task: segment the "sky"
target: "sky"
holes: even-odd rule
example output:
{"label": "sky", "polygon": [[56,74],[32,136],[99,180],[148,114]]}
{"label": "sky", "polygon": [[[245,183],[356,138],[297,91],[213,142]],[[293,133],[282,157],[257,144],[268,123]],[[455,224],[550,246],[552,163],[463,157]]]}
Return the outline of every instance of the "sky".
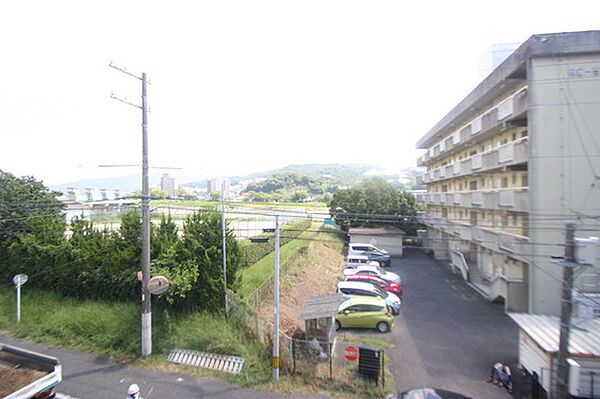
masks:
{"label": "sky", "polygon": [[149,120],[149,162],[152,167],[182,168],[177,170],[155,169],[151,172],[203,177],[241,175],[296,164],[319,163],[365,163],[388,169],[413,168],[420,153],[414,143],[482,81],[481,60],[494,43],[525,42],[532,34],[600,29],[600,2],[588,0],[554,1],[379,1],[278,0],[208,1],[1,1],[0,5],[0,169],[18,176],[29,175],[52,186],[82,179],[140,173],[140,167],[102,168],[98,165],[140,165],[142,156],[141,111],[110,98],[111,94],[141,105],[141,82],[108,66],[112,63],[139,76],[144,71],[152,83],[148,86]]}

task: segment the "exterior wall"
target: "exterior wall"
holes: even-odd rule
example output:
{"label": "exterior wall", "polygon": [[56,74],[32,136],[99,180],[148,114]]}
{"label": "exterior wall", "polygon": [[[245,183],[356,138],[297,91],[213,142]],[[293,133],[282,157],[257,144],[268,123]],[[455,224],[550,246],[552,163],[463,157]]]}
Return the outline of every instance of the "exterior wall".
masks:
{"label": "exterior wall", "polygon": [[[528,66],[530,107],[529,105],[530,144],[531,152],[529,164],[530,201],[531,213],[539,216],[530,220],[533,255],[539,267],[530,268],[530,312],[542,314],[560,314],[560,285],[562,270],[557,266],[544,259],[565,254],[563,249],[565,224],[570,221],[582,223],[580,217],[594,230],[598,231],[598,221],[592,218],[600,216],[600,192],[596,175],[600,172],[600,115],[598,111],[600,102],[600,54],[595,54],[533,58]],[[591,235],[589,230],[575,234],[581,237]],[[553,218],[559,222],[553,223],[548,222]]]}
{"label": "exterior wall", "polygon": [[[492,300],[495,295],[507,295],[508,308],[522,309],[525,300],[529,312],[556,315],[560,313],[562,269],[551,262],[551,257],[564,255],[564,233],[567,222],[577,223],[576,238],[597,235],[600,230],[600,113],[600,31],[534,35],[418,141],[417,146],[428,150],[418,161],[419,166],[427,166],[427,173],[418,179],[427,186],[428,192],[419,196],[421,202],[427,204],[427,223],[431,247],[436,258],[443,259],[446,251],[467,246],[453,242],[462,239],[477,247],[477,259],[469,259],[480,273],[481,287]],[[600,264],[575,280],[575,286],[587,293],[600,292]],[[476,273],[470,273],[469,278],[477,279]]]}
{"label": "exterior wall", "polygon": [[355,243],[367,243],[379,248],[385,250],[393,257],[403,257],[403,242],[402,235],[383,235],[381,234],[371,235],[360,233],[352,233],[352,230],[350,233],[350,242]]}

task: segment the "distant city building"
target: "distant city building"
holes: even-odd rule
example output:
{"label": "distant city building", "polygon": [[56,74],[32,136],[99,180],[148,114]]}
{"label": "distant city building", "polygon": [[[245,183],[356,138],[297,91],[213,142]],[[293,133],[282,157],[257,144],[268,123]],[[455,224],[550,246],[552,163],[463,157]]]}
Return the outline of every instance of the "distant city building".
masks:
{"label": "distant city building", "polygon": [[226,179],[218,177],[207,181],[207,192],[209,196],[213,192],[221,192],[223,188],[222,186],[224,183],[224,195],[227,200],[230,195],[230,183],[229,179]]}
{"label": "distant city building", "polygon": [[480,79],[483,79],[489,75],[493,71],[517,49],[522,43],[520,42],[515,42],[511,43],[503,43],[493,44],[489,50],[482,57],[479,64],[479,71]]}
{"label": "distant city building", "polygon": [[160,189],[163,191],[167,192],[170,197],[173,197],[175,194],[176,185],[175,180],[174,178],[170,177],[168,173],[164,173],[161,179]]}
{"label": "distant city building", "polygon": [[67,200],[81,202],[105,201],[112,200],[118,200],[122,198],[122,193],[120,190],[116,189],[113,190],[101,188],[90,188],[80,189],[72,187],[68,187],[66,192],[64,196]]}

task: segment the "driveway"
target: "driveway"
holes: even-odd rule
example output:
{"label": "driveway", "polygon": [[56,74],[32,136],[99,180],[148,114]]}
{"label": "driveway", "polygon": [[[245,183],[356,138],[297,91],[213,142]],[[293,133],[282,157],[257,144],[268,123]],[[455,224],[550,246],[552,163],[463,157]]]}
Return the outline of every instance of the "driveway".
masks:
{"label": "driveway", "polygon": [[419,249],[405,249],[403,258],[393,258],[389,270],[401,275],[404,289],[403,306],[401,314],[395,318],[395,324],[390,334],[355,330],[350,332],[384,340],[395,346],[391,349],[392,367],[396,388],[400,391],[426,386],[458,392],[473,398],[506,399],[510,397],[507,391],[485,382],[492,364],[498,361],[505,361],[510,365],[516,380],[515,397],[522,397],[519,392],[524,388],[516,365],[518,361],[518,327],[504,312],[503,305],[493,304],[482,297],[464,282],[460,276],[452,273],[446,262],[437,261]]}

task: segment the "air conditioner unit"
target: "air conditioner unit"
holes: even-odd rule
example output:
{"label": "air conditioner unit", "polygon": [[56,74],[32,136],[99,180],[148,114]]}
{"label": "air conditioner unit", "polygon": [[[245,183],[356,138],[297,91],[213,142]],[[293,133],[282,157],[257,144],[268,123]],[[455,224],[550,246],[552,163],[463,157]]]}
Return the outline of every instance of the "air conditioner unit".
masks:
{"label": "air conditioner unit", "polygon": [[600,240],[598,237],[590,237],[586,238],[575,238],[575,258],[577,263],[582,264],[588,265],[595,266],[597,257],[597,252],[598,244]]}

